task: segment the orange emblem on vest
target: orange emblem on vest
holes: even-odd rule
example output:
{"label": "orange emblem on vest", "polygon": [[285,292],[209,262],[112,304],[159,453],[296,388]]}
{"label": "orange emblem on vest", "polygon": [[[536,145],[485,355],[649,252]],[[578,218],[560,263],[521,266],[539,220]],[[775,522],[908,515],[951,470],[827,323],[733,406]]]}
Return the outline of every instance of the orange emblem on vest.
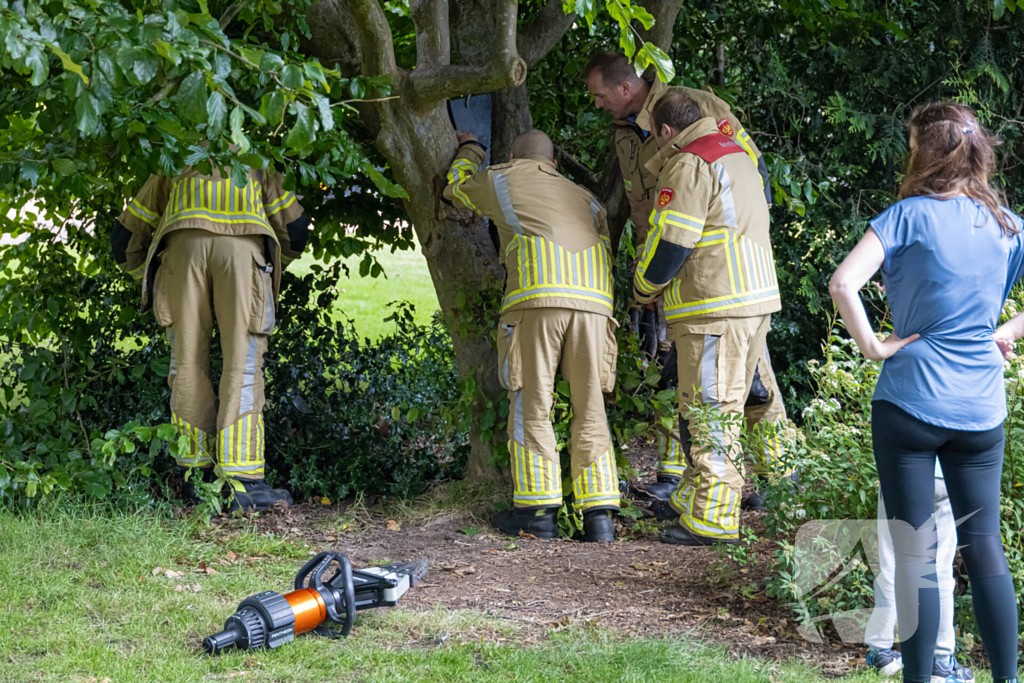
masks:
{"label": "orange emblem on vest", "polygon": [[662,208],[669,204],[672,199],[674,193],[673,189],[669,188],[664,188],[659,192],[658,203],[659,208]]}
{"label": "orange emblem on vest", "polygon": [[718,128],[720,132],[724,135],[731,137],[735,134],[727,118],[723,118],[718,124]]}

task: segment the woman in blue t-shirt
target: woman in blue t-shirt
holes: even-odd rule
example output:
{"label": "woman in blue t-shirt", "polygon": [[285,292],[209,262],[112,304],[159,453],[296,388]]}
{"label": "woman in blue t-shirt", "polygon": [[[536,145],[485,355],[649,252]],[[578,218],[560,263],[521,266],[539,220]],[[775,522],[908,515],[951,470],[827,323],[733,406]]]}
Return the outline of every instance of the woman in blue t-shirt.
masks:
{"label": "woman in blue t-shirt", "polygon": [[[930,682],[939,621],[939,596],[934,577],[937,535],[957,532],[970,579],[975,614],[996,682],[1017,681],[1017,603],[1000,536],[1000,490],[1006,409],[1001,348],[1017,336],[1011,328],[996,330],[1001,309],[1011,288],[1020,277],[1024,258],[1020,219],[1001,207],[997,193],[989,184],[995,166],[994,141],[981,127],[972,109],[948,101],[919,106],[910,119],[910,161],[897,203],[871,221],[865,236],[839,267],[829,289],[848,330],[867,359],[885,360],[873,399],[873,446],[896,555],[895,581],[905,682]],[[858,293],[880,267],[895,331],[882,341],[874,334]],[[941,465],[958,529],[936,529],[931,519],[934,512],[934,475],[936,457]]]}

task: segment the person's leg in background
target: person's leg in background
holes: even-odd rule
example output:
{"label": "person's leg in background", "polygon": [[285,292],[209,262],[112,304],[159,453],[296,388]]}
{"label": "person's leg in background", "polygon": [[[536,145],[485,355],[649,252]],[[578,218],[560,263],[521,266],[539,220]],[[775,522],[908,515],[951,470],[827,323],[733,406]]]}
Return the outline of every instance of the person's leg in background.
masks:
{"label": "person's leg in background", "polygon": [[1005,436],[1003,426],[983,432],[959,432],[938,452],[954,517],[960,521],[957,531],[958,542],[970,579],[975,617],[991,666],[994,683],[1016,681],[1018,677],[1018,618],[1017,597],[1002,545],[1000,518],[1001,481]]}
{"label": "person's leg in background", "polygon": [[934,522],[934,473],[936,452],[954,432],[921,422],[890,402],[877,401],[872,404],[873,447],[895,555],[895,592],[898,622],[900,626],[905,683],[930,683],[935,646],[940,620],[938,587],[936,581],[937,535]]}
{"label": "person's leg in background", "polygon": [[[762,486],[773,472],[786,476],[793,476],[792,472],[785,469],[784,454],[781,438],[782,423],[786,418],[785,406],[771,365],[767,343],[755,350],[756,355],[750,378],[749,393],[744,406],[745,421],[748,440],[753,457],[757,488],[741,502],[741,509],[759,511],[766,509]],[[770,329],[770,316],[768,316],[767,329]]]}
{"label": "person's leg in background", "polygon": [[[953,574],[953,562],[957,547],[955,524],[941,472],[937,470],[935,485],[935,516],[939,538],[936,563],[940,606],[940,620],[935,650],[932,676],[940,675],[942,680],[956,683],[974,680],[973,672],[959,664],[954,657],[955,643],[954,611],[955,580]],[[901,653],[893,649],[897,617],[894,584],[895,558],[883,499],[880,494],[877,507],[878,531],[878,570],[875,575],[874,588],[874,608],[865,629],[865,644],[869,645],[868,665],[883,675],[890,676],[902,669]]]}
{"label": "person's leg in background", "polygon": [[903,668],[900,652],[893,650],[897,616],[894,585],[895,559],[891,535],[889,530],[883,497],[879,491],[877,507],[878,558],[879,568],[875,575],[874,584],[874,607],[865,629],[865,642],[869,649],[867,660],[869,666],[885,676],[892,676]]}

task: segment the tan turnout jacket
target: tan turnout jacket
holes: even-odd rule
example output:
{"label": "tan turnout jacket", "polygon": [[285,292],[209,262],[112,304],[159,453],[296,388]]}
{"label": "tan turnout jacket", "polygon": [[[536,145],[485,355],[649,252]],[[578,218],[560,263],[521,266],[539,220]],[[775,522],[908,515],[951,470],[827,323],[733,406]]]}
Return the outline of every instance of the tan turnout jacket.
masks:
{"label": "tan turnout jacket", "polygon": [[[236,187],[230,178],[223,178],[215,167],[208,177],[187,166],[184,172],[173,180],[161,175],[152,175],[118,218],[118,222],[131,232],[122,268],[142,283],[142,309],[150,308],[153,300],[153,281],[163,240],[171,232],[184,229],[200,229],[219,235],[263,235],[273,262],[273,289],[275,301],[279,292],[281,268],[300,255],[309,220],[300,221],[304,212],[295,195],[283,189],[281,173],[249,170],[245,188]],[[302,244],[293,250],[293,242]]]}
{"label": "tan turnout jacket", "polygon": [[659,151],[652,131],[654,126],[652,116],[654,106],[670,90],[681,91],[688,95],[699,105],[702,115],[713,119],[719,132],[735,140],[742,148],[758,170],[762,180],[760,185],[770,206],[771,200],[770,185],[766,168],[761,154],[750,136],[733,114],[728,104],[710,92],[682,87],[671,87],[655,79],[647,99],[635,122],[618,119],[613,122],[616,128],[615,143],[627,197],[631,208],[631,217],[636,230],[638,243],[643,243],[650,228],[648,220],[654,204],[657,174],[650,171],[647,166],[650,161]]}
{"label": "tan turnout jacket", "polygon": [[605,210],[591,193],[558,173],[551,161],[540,158],[524,158],[489,167],[478,173],[485,152],[478,143],[466,143],[460,147],[450,169],[444,197],[453,204],[491,218],[496,224],[500,238],[500,258],[507,268],[506,287],[502,312],[533,308],[568,308],[613,316],[613,263]]}
{"label": "tan turnout jacket", "polygon": [[720,133],[713,118],[703,118],[682,132],[648,162],[647,171],[659,179],[653,208],[649,218],[651,229],[642,248],[634,279],[634,293],[640,302],[650,302],[664,292],[665,315],[669,323],[706,317],[745,317],[769,314],[780,310],[780,298],[769,234],[769,217],[757,170],[738,143]]}

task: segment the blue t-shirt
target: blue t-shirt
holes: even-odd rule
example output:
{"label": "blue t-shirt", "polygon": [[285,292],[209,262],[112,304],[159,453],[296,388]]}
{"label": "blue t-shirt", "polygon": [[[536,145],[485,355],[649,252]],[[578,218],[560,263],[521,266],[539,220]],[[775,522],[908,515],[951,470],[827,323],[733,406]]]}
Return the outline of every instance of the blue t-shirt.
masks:
{"label": "blue t-shirt", "polygon": [[[903,338],[918,332],[922,338],[906,346],[884,363],[873,399],[890,401],[925,423],[962,431],[983,431],[999,426],[1006,416],[1002,355],[992,338],[1004,301],[1024,268],[1024,244],[1020,235],[1005,236],[989,209],[966,196],[944,200],[914,196],[898,202],[869,223],[884,247],[885,257],[881,272],[896,335]],[[1021,219],[1011,214],[1014,223],[1020,228]]]}

